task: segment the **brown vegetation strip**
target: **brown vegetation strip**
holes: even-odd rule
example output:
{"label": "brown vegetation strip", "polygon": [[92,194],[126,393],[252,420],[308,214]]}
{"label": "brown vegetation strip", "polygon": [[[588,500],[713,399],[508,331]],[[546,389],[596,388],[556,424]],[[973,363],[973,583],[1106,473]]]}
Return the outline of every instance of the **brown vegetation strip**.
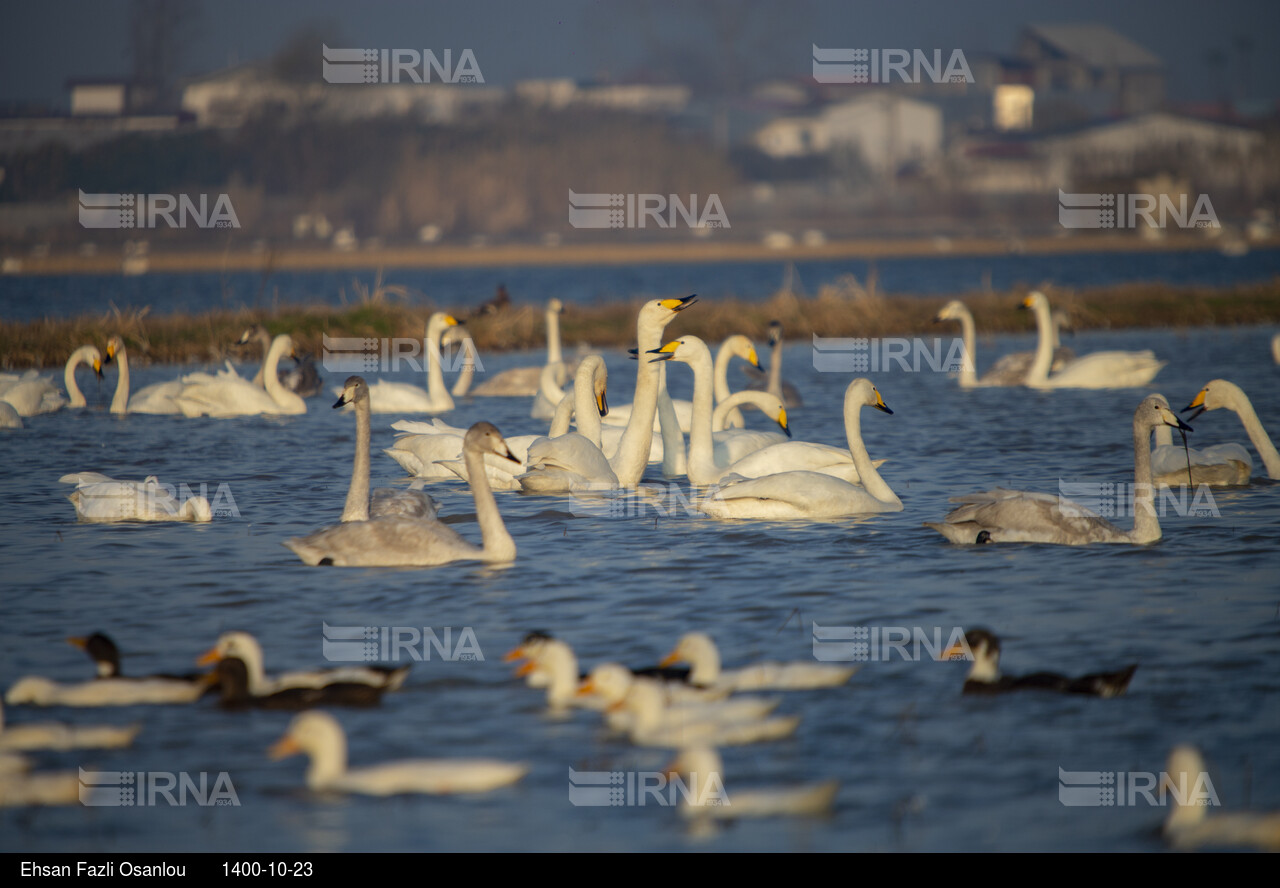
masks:
{"label": "brown vegetation strip", "polygon": [[[319,355],[322,335],[345,337],[421,337],[432,306],[405,306],[376,299],[357,306],[312,306],[152,316],[147,310],[112,310],[105,315],[31,321],[0,321],[0,369],[61,366],[76,347],[91,342],[103,350],[110,335],[122,335],[135,363],[219,362],[225,358],[256,360],[260,354],[233,345],[252,323],[262,323],[273,334],[290,332],[301,350]],[[959,332],[956,323],[934,324],[933,316],[948,299],[881,295],[849,278],[823,288],[812,298],[781,292],[766,300],[704,299],[670,326],[669,335],[695,334],[713,343],[735,333],[744,333],[763,346],[771,320],[781,321],[789,339],[805,339],[816,333],[823,336],[868,337]],[[1076,329],[1252,325],[1280,322],[1280,278],[1269,282],[1218,289],[1139,284],[1074,291],[1045,290],[1055,308],[1070,312]],[[632,344],[638,301],[605,305],[569,306],[561,320],[566,346],[624,347]],[[541,347],[546,342],[542,306],[516,305],[498,313],[470,319],[467,325],[481,353]],[[973,312],[979,334],[1032,331],[1034,319],[1019,309],[1020,292],[956,294]]]}

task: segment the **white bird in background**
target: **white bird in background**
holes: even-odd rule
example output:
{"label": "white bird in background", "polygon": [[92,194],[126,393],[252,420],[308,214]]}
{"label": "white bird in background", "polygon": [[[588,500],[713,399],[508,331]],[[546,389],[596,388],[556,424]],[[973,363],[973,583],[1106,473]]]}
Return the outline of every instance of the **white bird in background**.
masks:
{"label": "white bird in background", "polygon": [[754,381],[746,387],[750,390],[761,390],[766,391],[783,401],[784,405],[789,408],[797,408],[803,406],[803,400],[798,391],[793,385],[781,379],[781,362],[784,339],[782,323],[775,320],[769,325],[770,335],[769,339],[771,348],[770,363],[766,378],[761,378],[764,374],[758,369],[744,368],[744,372]]}
{"label": "white bird in background", "polygon": [[1053,376],[1049,376],[1054,351],[1051,312],[1046,297],[1038,291],[1027,295],[1020,306],[1034,311],[1038,332],[1038,343],[1035,358],[1026,380],[1026,385],[1035,388],[1078,388],[1093,389],[1139,387],[1148,384],[1167,362],[1158,360],[1153,352],[1148,350],[1139,352],[1117,351],[1096,352],[1072,360]]}
{"label": "white bird in background", "polygon": [[544,365],[512,368],[495,374],[473,388],[472,395],[486,397],[534,397],[536,402],[531,417],[549,419],[559,398],[543,405],[539,397],[541,392],[540,383],[544,370],[550,367],[552,388],[563,386],[569,375],[569,369],[563,362],[559,319],[565,308],[560,299],[553,298],[548,300],[544,314],[546,329],[547,356]]}
{"label": "white bird in background", "polygon": [[1280,812],[1257,813],[1253,812],[1223,813],[1211,812],[1210,806],[1218,803],[1217,793],[1198,748],[1188,745],[1179,745],[1170,752],[1161,787],[1162,798],[1168,798],[1170,810],[1163,826],[1163,833],[1167,841],[1177,849],[1245,847],[1280,852]]}
{"label": "white bird in background", "polygon": [[668,778],[678,775],[684,780],[687,792],[681,794],[682,816],[693,819],[705,818],[719,820],[755,818],[823,816],[832,812],[840,781],[834,780],[804,785],[745,789],[727,787],[724,781],[722,759],[714,747],[706,745],[684,747],[665,769]]}
{"label": "white bird in background", "polygon": [[1237,385],[1222,379],[1215,379],[1206,384],[1184,411],[1196,410],[1188,419],[1194,419],[1204,412],[1224,408],[1232,410],[1237,414],[1272,480],[1280,480],[1280,455],[1261,423],[1249,399]]}
{"label": "white bird in background", "polygon": [[[427,389],[407,383],[378,380],[369,385],[372,413],[426,413],[433,414],[451,411],[456,406],[445,384],[441,360],[441,344],[445,330],[458,324],[457,320],[449,314],[438,312],[431,315],[427,322],[424,339],[426,357]],[[334,394],[340,394],[340,390],[335,389]]]}
{"label": "white bird in background", "polygon": [[[976,375],[976,346],[975,327],[972,314],[964,303],[958,300],[952,300],[945,305],[935,317],[935,321],[954,320],[959,321],[961,325],[965,359],[960,368],[959,383],[962,388],[1018,386],[1026,384],[1028,375],[1034,362],[1036,352],[1021,352],[1004,355],[980,379]],[[1051,321],[1053,354],[1051,372],[1057,372],[1074,359],[1074,351],[1060,346],[1060,328],[1068,323],[1066,316],[1060,312],[1054,312]]]}
{"label": "white bird in background", "polygon": [[203,416],[224,417],[255,415],[294,415],[306,413],[306,404],[303,398],[283,386],[279,380],[278,363],[283,356],[297,356],[293,341],[289,334],[281,334],[274,339],[263,370],[264,388],[260,388],[237,374],[230,366],[212,379],[206,374],[193,374],[183,377],[183,389],[172,398],[184,416],[191,417]]}
{"label": "white bird in background", "polygon": [[699,632],[690,632],[682,636],[676,646],[658,665],[666,666],[679,662],[688,663],[691,667],[688,683],[701,687],[728,689],[733,692],[757,690],[801,690],[844,685],[859,668],[808,662],[781,663],[764,662],[729,670],[722,669],[719,650],[709,635]]}
{"label": "white bird in background", "polygon": [[489,759],[465,759],[457,758],[404,760],[357,768],[348,768],[346,735],[337,721],[326,712],[312,711],[295,716],[285,735],[268,751],[273,760],[304,753],[310,757],[305,783],[312,791],[352,793],[376,796],[388,796],[408,793],[447,794],[488,792],[517,782],[528,773],[528,765]]}
{"label": "white bird in background", "polygon": [[[315,365],[314,360],[307,356],[296,360],[297,364],[293,369],[286,371],[277,369],[279,380],[284,387],[304,398],[313,396],[323,391],[323,381]],[[265,388],[263,380],[270,349],[272,338],[266,328],[258,323],[243,332],[236,345],[258,344],[261,348],[264,356],[257,372],[251,381],[254,385]]]}
{"label": "white bird in background", "polygon": [[[205,373],[194,373],[172,381],[146,386],[135,393],[131,391],[130,367],[126,346],[121,336],[112,336],[107,343],[107,363],[115,362],[118,368],[118,379],[110,409],[111,413],[119,415],[127,413],[160,414],[180,414],[181,410],[175,399],[182,391],[186,384],[184,380],[189,379],[193,382],[215,382],[220,377]],[[239,376],[229,366],[221,373],[228,378]]]}
{"label": "white bird in background", "polygon": [[1100,543],[1150,544],[1162,536],[1154,505],[1150,444],[1153,430],[1160,424],[1191,431],[1167,406],[1163,396],[1153,395],[1144,399],[1135,412],[1133,420],[1134,472],[1134,528],[1130,531],[1122,530],[1086,508],[1058,495],[1008,490],[1000,488],[951,499],[963,504],[948,514],[942,523],[925,522],[953,543],[964,544],[1012,542],[1031,542],[1073,545]]}
{"label": "white bird in background", "polygon": [[[401,689],[410,669],[409,665],[394,668],[368,665],[353,665],[314,670],[297,670],[269,677],[265,674],[264,657],[260,643],[252,634],[241,631],[230,631],[220,635],[212,648],[197,658],[197,664],[207,666],[233,659],[242,662],[245,667],[249,694],[258,697],[293,688],[322,688],[330,685],[356,683],[391,691]],[[328,624],[322,624],[325,631],[329,629]]]}
{"label": "white bird in background", "polygon": [[0,705],[0,751],[65,750],[95,748],[117,748],[129,746],[142,728],[139,724],[127,727],[68,725],[60,723],[37,723],[14,725],[6,725],[4,708]]}
{"label": "white bird in background", "polygon": [[207,522],[212,520],[212,509],[205,496],[192,496],[182,503],[176,498],[173,486],[159,483],[157,476],[149,476],[142,481],[119,481],[97,472],[77,472],[60,477],[60,483],[76,484],[76,490],[67,497],[75,508],[78,519],[85,522],[106,523],[125,521],[141,521],[145,522],[168,521]]}
{"label": "white bird in background", "polygon": [[82,407],[87,403],[75,383],[74,373],[77,366],[82,363],[91,363],[100,376],[101,356],[94,346],[83,346],[72,353],[64,368],[64,381],[70,394],[70,401],[58,390],[52,378],[39,376],[34,370],[20,376],[13,374],[4,374],[0,381],[0,402],[7,403],[20,418],[59,411],[63,406]]}

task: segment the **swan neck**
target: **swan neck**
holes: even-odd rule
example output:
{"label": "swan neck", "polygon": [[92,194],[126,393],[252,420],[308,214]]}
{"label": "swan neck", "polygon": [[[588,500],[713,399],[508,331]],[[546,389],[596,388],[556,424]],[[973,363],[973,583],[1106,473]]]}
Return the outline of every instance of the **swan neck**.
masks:
{"label": "swan neck", "polygon": [[657,408],[663,451],[662,469],[664,476],[669,478],[687,475],[687,457],[683,432],[680,427],[678,417],[666,386],[666,363],[662,361],[659,365],[660,385]]}
{"label": "swan neck", "polygon": [[265,390],[277,404],[283,405],[297,396],[285,388],[279,379],[278,365],[287,344],[286,338],[282,336],[275,339],[269,351],[263,369],[263,381]]}
{"label": "swan neck", "polygon": [[846,396],[844,412],[846,434],[851,456],[864,489],[881,502],[901,504],[899,498],[877,472],[864,445],[860,430],[861,405],[856,399]]}
{"label": "swan neck", "polygon": [[783,395],[782,390],[781,369],[783,342],[780,336],[771,347],[770,363],[767,392],[782,400]]}
{"label": "swan neck", "polygon": [[370,398],[366,395],[355,403],[356,423],[356,433],[355,456],[350,486],[341,518],[342,522],[369,521],[370,481],[370,453],[371,415]]}
{"label": "swan neck", "polygon": [[69,396],[69,407],[84,407],[87,403],[86,399],[76,383],[75,370],[82,362],[81,352],[77,349],[69,358],[64,368],[64,383]]}
{"label": "swan neck", "polygon": [[596,361],[583,361],[576,376],[573,391],[574,405],[577,421],[577,431],[598,448],[601,448],[601,420],[594,396],[594,381],[598,371]]}
{"label": "swan neck", "polygon": [[463,339],[461,345],[463,363],[450,394],[455,397],[463,397],[467,395],[474,379],[478,355],[472,338],[468,336]]}
{"label": "swan neck", "polygon": [[638,353],[636,386],[631,415],[620,439],[618,448],[610,463],[618,479],[620,487],[633,488],[638,484],[647,465],[652,441],[653,423],[659,392],[659,369],[656,363],[649,362],[648,352],[660,346],[664,325],[646,321],[642,318],[637,321],[637,337]]}
{"label": "swan neck", "polygon": [[1044,387],[1048,382],[1048,374],[1052,365],[1053,349],[1051,329],[1052,323],[1049,307],[1045,304],[1038,303],[1033,306],[1035,316],[1038,336],[1037,347],[1032,365],[1028,373],[1026,384],[1035,387]]}
{"label": "swan neck", "polygon": [[441,405],[445,410],[452,409],[453,403],[445,385],[441,363],[441,344],[443,336],[443,329],[433,332],[429,326],[426,346],[428,391],[432,404]]}
{"label": "swan neck", "polygon": [[559,321],[559,312],[549,309],[546,313],[548,364],[557,364],[563,362]]}
{"label": "swan neck", "polygon": [[118,365],[118,379],[116,389],[110,409],[112,414],[123,414],[127,412],[127,407],[130,391],[130,372],[126,348],[121,347],[116,354],[116,358]]}
{"label": "swan neck", "polygon": [[1258,452],[1271,479],[1280,480],[1280,455],[1261,423],[1250,401],[1243,391],[1239,391],[1231,405],[1239,417],[1251,441]]}
{"label": "swan neck", "polygon": [[1151,439],[1151,429],[1140,424],[1139,418],[1135,417],[1133,432],[1133,440],[1135,465],[1133,499],[1134,527],[1129,537],[1136,543],[1147,543],[1160,539],[1162,534],[1155,509],[1155,492],[1153,486],[1150,443]]}
{"label": "swan neck", "polygon": [[688,475],[691,482],[697,485],[713,484],[720,473],[715,465],[712,429],[712,369],[710,353],[705,347],[696,354],[690,364],[694,377],[694,384],[688,462]]}
{"label": "swan neck", "polygon": [[499,512],[488,480],[483,453],[473,448],[464,448],[463,455],[474,500],[482,538],[483,557],[487,561],[510,561],[516,558],[516,548],[513,540],[506,528]]}
{"label": "swan neck", "polygon": [[729,426],[730,415],[740,407],[746,405],[753,406],[766,413],[772,405],[766,393],[752,390],[746,390],[731,394],[717,405],[712,415],[712,432],[726,430]]}
{"label": "swan neck", "polygon": [[564,394],[558,400],[548,432],[548,437],[554,438],[567,434],[570,430],[571,421],[575,408],[575,394]]}
{"label": "swan neck", "polygon": [[962,387],[969,388],[977,385],[976,370],[976,345],[975,324],[972,316],[967,310],[960,318],[964,351],[964,357],[960,372],[959,380]]}

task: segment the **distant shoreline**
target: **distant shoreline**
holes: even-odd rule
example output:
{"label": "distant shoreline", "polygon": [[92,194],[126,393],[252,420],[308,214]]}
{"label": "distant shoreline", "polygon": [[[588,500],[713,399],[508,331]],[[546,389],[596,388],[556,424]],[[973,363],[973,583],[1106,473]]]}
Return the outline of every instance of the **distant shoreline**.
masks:
{"label": "distant shoreline", "polygon": [[[1271,249],[1280,247],[1280,236],[1249,244],[1225,235],[1214,240],[1196,232],[1175,232],[1155,241],[1128,231],[1021,238],[924,237],[844,240],[811,246],[800,244],[774,249],[755,241],[716,241],[645,243],[580,243],[551,246],[516,244],[472,246],[456,245],[411,245],[340,251],[321,247],[287,246],[256,250],[240,245],[222,250],[157,249],[134,263],[133,272],[317,271],[362,268],[453,268],[531,266],[580,266],[660,263],[748,262],[964,256],[1027,255],[1104,252],[1150,252],[1207,251],[1224,249]],[[2,260],[5,275],[122,274],[126,260],[119,250],[94,254],[60,253],[42,256],[7,256]]]}
{"label": "distant shoreline", "polygon": [[[113,314],[0,322],[0,370],[61,366],[74,349],[90,342],[104,349],[108,337],[121,334],[135,363],[185,364],[258,359],[259,351],[233,346],[247,327],[260,322],[273,334],[290,333],[300,351],[320,356],[323,336],[421,340],[430,309],[376,296],[356,304],[224,309],[188,314],[150,315],[146,309],[115,310]],[[951,298],[961,298],[973,313],[979,335],[1034,332],[1033,320],[1018,308],[1025,291],[955,293],[953,297],[900,297],[868,290],[851,279],[843,279],[806,298],[782,290],[765,300],[703,299],[679,316],[669,335],[693,334],[713,343],[737,333],[746,334],[762,349],[767,340],[770,321],[781,321],[788,339],[806,341],[812,337],[960,336],[959,324],[933,321],[937,311]],[[1215,287],[1136,283],[1077,290],[1044,289],[1054,308],[1068,312],[1074,329],[1175,328],[1280,324],[1280,277],[1267,282]],[[498,312],[468,318],[466,311],[445,308],[464,320],[480,354],[543,348],[546,342],[543,306],[516,303]],[[561,317],[562,337],[566,347],[616,348],[634,346],[635,315],[640,299],[573,307]]]}

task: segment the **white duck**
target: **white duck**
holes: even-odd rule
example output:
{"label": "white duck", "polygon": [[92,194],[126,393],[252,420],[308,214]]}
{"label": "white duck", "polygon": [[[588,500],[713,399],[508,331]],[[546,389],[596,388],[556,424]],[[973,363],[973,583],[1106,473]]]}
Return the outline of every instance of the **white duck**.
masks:
{"label": "white duck", "polygon": [[519,645],[504,656],[504,662],[523,661],[514,673],[518,677],[524,677],[529,687],[546,688],[547,707],[554,711],[563,711],[571,707],[604,710],[608,704],[598,695],[578,695],[580,680],[578,661],[572,649],[567,643],[540,633],[529,633]]}
{"label": "white duck", "polygon": [[175,497],[170,486],[161,484],[156,476],[149,476],[142,481],[120,481],[96,472],[80,472],[65,475],[60,478],[60,483],[76,484],[77,489],[67,497],[72,503],[80,521],[102,523],[125,521],[167,521],[208,522],[212,520],[212,508],[204,496],[192,496],[182,503]]}
{"label": "white duck", "polygon": [[407,793],[446,794],[487,792],[515,783],[528,773],[528,765],[488,759],[464,759],[404,760],[357,768],[348,768],[346,736],[338,722],[326,712],[313,711],[300,714],[293,719],[286,734],[269,750],[272,760],[303,753],[311,757],[306,776],[307,787],[314,791],[352,793],[379,796],[388,796]]}
{"label": "white duck", "polygon": [[117,748],[129,746],[140,730],[140,725],[124,727],[106,726],[72,726],[60,723],[37,723],[12,726],[5,723],[3,706],[0,706],[0,751],[64,750],[94,748]]}
{"label": "white duck", "polygon": [[493,453],[515,461],[497,428],[486,422],[478,422],[469,429],[464,440],[463,456],[466,461],[483,542],[480,548],[468,542],[450,527],[437,521],[417,518],[383,517],[365,521],[352,521],[326,528],[304,537],[287,540],[284,544],[308,564],[361,567],[433,566],[463,560],[499,563],[514,561],[516,547],[501,518],[483,466],[484,453]]}
{"label": "white duck", "polygon": [[1122,530],[1091,511],[1058,495],[998,489],[951,499],[963,504],[948,514],[942,523],[925,522],[953,543],[966,544],[1010,542],[1031,542],[1073,545],[1100,543],[1149,544],[1161,538],[1161,531],[1154,506],[1150,443],[1153,430],[1160,424],[1190,430],[1166,405],[1162,396],[1155,395],[1145,398],[1135,412],[1132,426],[1134,454],[1134,528],[1130,531]]}
{"label": "white duck", "polygon": [[1210,813],[1208,803],[1216,800],[1216,790],[1212,789],[1202,756],[1195,747],[1184,745],[1174,748],[1170,753],[1163,779],[1173,786],[1167,787],[1171,810],[1163,826],[1163,835],[1173,847],[1183,850],[1206,848],[1246,847],[1280,852],[1280,812],[1260,813],[1249,812],[1227,813]]}
{"label": "white duck", "polygon": [[1260,456],[1270,479],[1280,480],[1280,455],[1261,423],[1249,399],[1239,387],[1227,380],[1215,379],[1206,384],[1184,411],[1197,410],[1187,419],[1193,419],[1204,412],[1222,408],[1230,409],[1238,415],[1250,439]]}
{"label": "white duck", "polygon": [[260,388],[237,374],[229,368],[211,379],[207,374],[192,374],[183,378],[183,389],[172,398],[184,416],[191,417],[203,416],[224,417],[254,415],[294,415],[307,413],[305,400],[282,385],[277,372],[279,360],[284,356],[297,356],[293,340],[288,334],[281,334],[274,339],[264,367],[264,388]]}
{"label": "white duck", "polygon": [[429,317],[425,330],[424,345],[427,368],[427,389],[407,383],[379,380],[370,385],[371,407],[373,413],[441,413],[453,410],[455,405],[444,381],[441,359],[441,343],[445,330],[458,324],[457,320],[449,314],[438,312]]}
{"label": "white duck", "polygon": [[714,747],[706,745],[684,747],[666,768],[668,778],[678,774],[685,783],[687,793],[681,796],[682,815],[687,818],[704,818],[722,820],[800,816],[822,816],[831,813],[839,787],[839,781],[831,780],[813,784],[793,786],[728,790],[724,783],[722,759]]}
{"label": "white duck", "polygon": [[[1004,355],[980,379],[976,375],[976,356],[975,327],[972,314],[964,303],[958,300],[951,300],[935,316],[935,321],[953,320],[960,321],[965,358],[959,373],[959,383],[962,388],[1018,386],[1026,384],[1028,374],[1034,362],[1036,352],[1021,352]],[[1050,370],[1056,373],[1075,357],[1071,350],[1060,346],[1060,329],[1066,318],[1060,313],[1054,312],[1051,319],[1053,358]]]}
{"label": "white duck", "polygon": [[859,667],[845,667],[809,662],[780,663],[764,662],[729,670],[722,670],[719,651],[712,639],[706,633],[692,632],[682,636],[676,646],[658,665],[665,666],[678,662],[688,663],[692,668],[688,681],[695,686],[728,689],[733,692],[756,690],[800,690],[839,686],[846,683]]}
{"label": "white duck", "polygon": [[[606,721],[613,730],[630,731],[645,720],[635,713],[650,706],[642,699],[647,696],[656,701],[651,708],[661,711],[647,722],[647,729],[667,731],[702,724],[727,724],[761,719],[771,714],[779,704],[781,700],[746,697],[726,698],[728,694],[667,683],[635,674],[618,663],[604,663],[596,666],[579,686],[579,694],[599,696],[606,705]],[[671,692],[673,687],[681,689],[682,699],[677,700]],[[634,696],[642,702],[628,705]]]}
{"label": "white duck", "polygon": [[1051,312],[1046,297],[1038,291],[1029,294],[1022,302],[1022,307],[1034,311],[1039,336],[1035,359],[1026,379],[1026,385],[1035,388],[1082,388],[1093,389],[1138,387],[1148,384],[1167,362],[1158,360],[1152,351],[1131,352],[1123,351],[1096,352],[1072,360],[1053,376],[1049,376],[1054,351]]}
{"label": "white duck", "polygon": [[734,467],[730,467],[718,485],[708,489],[706,496],[696,503],[699,510],[714,517],[776,520],[785,519],[825,519],[903,510],[901,501],[875,469],[862,441],[860,431],[860,406],[870,406],[891,414],[874,385],[864,377],[850,382],[845,395],[845,416],[852,460],[861,481],[861,487],[831,475],[813,471],[784,471],[751,479],[734,480]]}
{"label": "white duck", "polygon": [[247,632],[232,631],[221,634],[214,646],[197,660],[197,665],[212,665],[227,659],[236,659],[244,662],[247,672],[249,694],[253,696],[265,696],[275,692],[292,688],[318,688],[341,683],[359,683],[393,691],[401,688],[409,672],[409,665],[394,668],[356,665],[307,671],[292,671],[268,678],[265,673],[262,649],[256,638]]}

